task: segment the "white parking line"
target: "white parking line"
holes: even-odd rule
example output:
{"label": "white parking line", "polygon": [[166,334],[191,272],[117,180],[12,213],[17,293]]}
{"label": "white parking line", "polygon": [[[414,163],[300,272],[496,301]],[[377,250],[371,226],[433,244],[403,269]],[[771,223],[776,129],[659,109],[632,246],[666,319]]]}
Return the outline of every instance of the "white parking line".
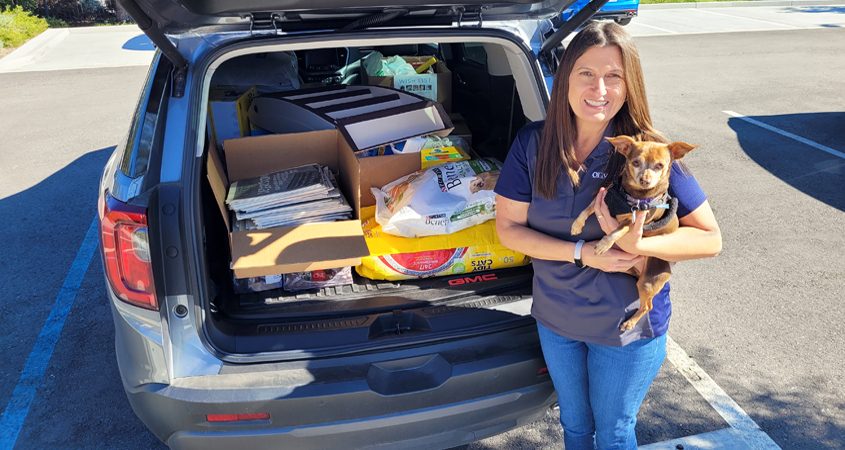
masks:
{"label": "white parking line", "polygon": [[678,32],[659,27],[653,25],[649,25],[642,22],[643,21],[639,21],[635,23],[637,26],[649,28],[663,32],[670,34],[678,34]]}
{"label": "white parking line", "polygon": [[778,128],[740,114],[732,111],[723,111],[723,113],[760,127],[796,141],[812,147],[843,159],[845,159],[845,153],[826,146]]}
{"label": "white parking line", "polygon": [[67,317],[75,301],[78,292],[98,245],[98,222],[96,217],[92,222],[57,295],[49,315],[45,322],[29,355],[16,385],[0,420],[0,449],[13,449],[19,434],[40,386]]}
{"label": "white parking line", "polygon": [[639,450],[675,450],[682,448],[685,450],[751,450],[751,448],[742,438],[740,432],[732,428],[725,428],[725,429],[664,441],[643,446],[639,446]]}
{"label": "white parking line", "polygon": [[692,11],[698,12],[705,13],[713,15],[717,15],[736,19],[747,20],[790,29],[796,29],[800,27],[792,25],[770,21],[743,16],[723,13],[714,11],[709,9],[701,9],[697,8]]}
{"label": "white parking line", "polygon": [[733,399],[724,392],[706,372],[693,360],[687,354],[671,337],[667,337],[667,357],[672,364],[690,383],[696,390],[728,424],[751,449],[764,450],[780,450],[780,448]]}

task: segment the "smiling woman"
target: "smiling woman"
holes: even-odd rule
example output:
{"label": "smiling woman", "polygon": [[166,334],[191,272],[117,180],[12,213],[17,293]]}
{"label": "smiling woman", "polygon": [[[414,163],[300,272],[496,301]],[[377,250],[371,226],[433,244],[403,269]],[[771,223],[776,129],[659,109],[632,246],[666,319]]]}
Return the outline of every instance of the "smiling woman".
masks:
{"label": "smiling woman", "polygon": [[722,240],[704,194],[693,177],[673,167],[669,191],[678,201],[679,231],[658,237],[643,237],[643,220],[639,220],[624,237],[617,241],[618,248],[598,248],[599,238],[615,229],[600,197],[603,209],[577,233],[582,239],[572,236],[576,215],[594,201],[601,187],[617,179],[619,158],[605,138],[624,135],[665,143],[665,138],[652,127],[638,54],[628,34],[614,22],[593,22],[578,33],[567,48],[555,80],[546,122],[531,124],[520,131],[502,169],[497,186],[497,231],[504,246],[533,257],[534,274],[532,315],[537,321],[543,354],[558,395],[566,449],[636,448],[635,424],[639,407],[666,354],[665,344],[671,310],[667,287],[654,297],[654,308],[643,321],[630,319],[641,303],[636,279],[625,273],[633,267],[640,268],[645,255],[673,261],[717,254]]}

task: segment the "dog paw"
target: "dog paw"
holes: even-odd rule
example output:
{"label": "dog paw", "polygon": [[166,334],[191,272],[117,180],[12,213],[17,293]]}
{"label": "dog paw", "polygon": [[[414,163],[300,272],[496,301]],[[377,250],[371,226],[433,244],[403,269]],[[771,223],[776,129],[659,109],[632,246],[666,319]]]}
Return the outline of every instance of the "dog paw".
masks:
{"label": "dog paw", "polygon": [[572,236],[580,235],[583,229],[584,223],[582,223],[574,222],[571,227],[570,234]]}
{"label": "dog paw", "polygon": [[596,244],[594,250],[594,254],[601,255],[607,252],[613,245],[612,241],[606,237],[604,237]]}
{"label": "dog paw", "polygon": [[636,324],[636,322],[631,319],[629,319],[622,324],[620,328],[621,331],[628,331],[632,329],[633,329]]}

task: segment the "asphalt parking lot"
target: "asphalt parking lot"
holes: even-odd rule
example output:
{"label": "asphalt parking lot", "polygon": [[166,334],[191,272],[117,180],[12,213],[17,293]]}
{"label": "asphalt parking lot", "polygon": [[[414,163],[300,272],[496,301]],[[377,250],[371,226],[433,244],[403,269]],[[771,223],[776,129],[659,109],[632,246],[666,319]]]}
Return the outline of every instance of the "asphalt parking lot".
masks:
{"label": "asphalt parking lot", "polygon": [[[833,26],[814,29],[770,29],[746,32],[697,34],[645,33],[636,38],[645,67],[649,98],[656,126],[672,138],[700,145],[686,161],[707,192],[723,231],[724,251],[717,259],[677,264],[673,281],[674,317],[670,335],[681,352],[666,362],[639,416],[638,435],[641,444],[657,444],[651,448],[675,448],[686,437],[719,432],[723,442],[747,444],[739,434],[751,432],[765,444],[790,449],[845,448],[845,382],[839,373],[845,346],[845,305],[841,302],[845,289],[845,106],[845,29]],[[0,402],[4,407],[1,448],[163,448],[131,412],[122,390],[114,356],[111,312],[106,302],[99,258],[90,256],[90,230],[95,214],[98,177],[113,148],[125,135],[146,67],[128,66],[0,74],[0,239],[3,243],[0,261],[0,339],[5,356],[0,371]],[[470,445],[474,449],[560,448],[555,411],[546,420]]]}

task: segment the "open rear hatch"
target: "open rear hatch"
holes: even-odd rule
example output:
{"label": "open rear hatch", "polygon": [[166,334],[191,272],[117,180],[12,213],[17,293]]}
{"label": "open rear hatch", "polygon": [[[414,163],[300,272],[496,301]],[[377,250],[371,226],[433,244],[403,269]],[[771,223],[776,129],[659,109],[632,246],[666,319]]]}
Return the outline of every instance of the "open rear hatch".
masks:
{"label": "open rear hatch", "polygon": [[[177,34],[205,27],[234,31],[253,29],[253,18],[264,18],[272,20],[283,31],[295,24],[309,24],[310,29],[326,29],[325,24],[331,22],[343,22],[350,24],[361,18],[387,17],[397,21],[389,25],[423,25],[446,21],[452,22],[479,20],[523,20],[549,18],[560,14],[574,0],[511,0],[494,2],[487,0],[427,3],[413,0],[389,0],[383,1],[361,0],[349,1],[341,0],[193,0],[118,0],[139,23],[147,22],[157,30],[166,34]],[[137,16],[145,16],[149,20],[139,20]]]}
{"label": "open rear hatch", "polygon": [[116,0],[135,20],[139,27],[175,66],[173,95],[179,97],[183,96],[186,58],[168,37],[186,32],[251,31],[264,30],[289,32],[315,30],[331,30],[348,31],[378,27],[440,26],[475,22],[481,28],[484,21],[505,21],[550,19],[554,30],[544,36],[538,55],[552,72],[556,69],[560,44],[566,37],[591,18],[609,0],[591,0],[566,20],[561,20],[561,13],[578,0],[514,0],[495,2],[488,0],[428,3],[411,0],[365,1],[326,0],[183,0]]}

